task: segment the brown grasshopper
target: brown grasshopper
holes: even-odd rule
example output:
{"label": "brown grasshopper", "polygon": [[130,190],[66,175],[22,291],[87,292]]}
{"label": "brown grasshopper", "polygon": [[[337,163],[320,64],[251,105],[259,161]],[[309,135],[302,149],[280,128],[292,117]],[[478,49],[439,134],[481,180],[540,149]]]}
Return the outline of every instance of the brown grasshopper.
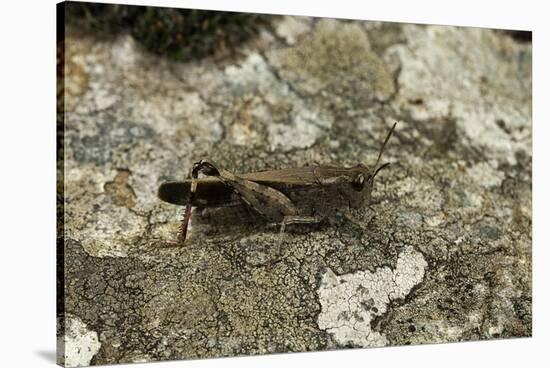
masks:
{"label": "brown grasshopper", "polygon": [[[169,242],[173,244],[181,244],[185,240],[192,207],[204,208],[234,206],[244,203],[268,221],[281,224],[281,236],[287,224],[310,223],[318,223],[346,203],[356,209],[369,202],[374,180],[379,171],[388,166],[389,163],[379,165],[379,161],[397,123],[395,123],[390,130],[381,148],[375,165],[371,168],[361,164],[353,167],[345,168],[330,166],[312,166],[239,174],[234,174],[207,160],[202,160],[194,164],[190,179],[182,181],[169,181],[161,184],[158,191],[159,198],[169,203],[186,206],[178,235],[178,240]],[[198,173],[204,174],[205,178],[198,179]]]}

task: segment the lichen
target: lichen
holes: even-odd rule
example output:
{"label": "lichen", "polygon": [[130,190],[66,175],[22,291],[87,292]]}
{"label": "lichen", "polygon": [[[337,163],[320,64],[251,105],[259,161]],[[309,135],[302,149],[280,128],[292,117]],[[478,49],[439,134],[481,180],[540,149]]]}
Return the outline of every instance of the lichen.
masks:
{"label": "lichen", "polygon": [[384,334],[373,330],[372,325],[373,318],[385,314],[389,304],[395,300],[402,299],[410,293],[413,287],[422,282],[427,264],[422,254],[416,251],[411,247],[406,247],[399,255],[395,269],[385,267],[378,269],[374,272],[363,271],[337,276],[329,268],[322,277],[318,292],[322,309],[318,319],[319,328],[323,329],[333,335],[336,342],[343,347],[349,345],[364,347],[386,345],[388,342]]}
{"label": "lichen", "polygon": [[369,104],[376,100],[387,100],[394,92],[395,88],[391,74],[382,60],[371,48],[367,33],[356,23],[342,23],[335,20],[324,19],[315,24],[314,31],[291,47],[272,51],[269,55],[270,60],[276,68],[280,70],[281,76],[287,80],[298,90],[305,95],[319,95],[326,96],[336,102],[346,104]]}
{"label": "lichen", "polygon": [[64,318],[64,326],[65,326],[62,345],[64,350],[62,356],[58,358],[58,363],[62,364],[65,367],[75,367],[88,366],[94,356],[100,348],[102,344],[99,342],[97,332],[90,330],[86,324],[81,321],[78,317],[67,315]]}

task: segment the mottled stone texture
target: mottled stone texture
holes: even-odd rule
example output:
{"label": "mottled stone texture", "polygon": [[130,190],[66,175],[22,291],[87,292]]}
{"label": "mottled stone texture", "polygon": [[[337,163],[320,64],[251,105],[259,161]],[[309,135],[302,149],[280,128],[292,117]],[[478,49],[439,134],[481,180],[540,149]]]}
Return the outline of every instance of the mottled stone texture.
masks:
{"label": "mottled stone texture", "polygon": [[[354,347],[432,343],[531,336],[531,315],[531,44],[517,42],[504,33],[481,29],[283,17],[270,29],[242,45],[228,58],[181,63],[146,54],[132,37],[122,36],[110,41],[81,36],[69,28],[66,39],[64,196],[65,226],[65,341],[67,366],[321,350]],[[186,178],[193,162],[206,156],[235,173],[315,164],[373,165],[386,132],[395,120],[399,122],[383,158],[393,164],[379,174],[369,207],[351,210],[347,204],[325,224],[290,227],[277,251],[278,228],[257,221],[241,208],[194,212],[188,243],[181,247],[163,248],[163,241],[175,237],[182,209],[159,201],[155,192],[162,181]]]}

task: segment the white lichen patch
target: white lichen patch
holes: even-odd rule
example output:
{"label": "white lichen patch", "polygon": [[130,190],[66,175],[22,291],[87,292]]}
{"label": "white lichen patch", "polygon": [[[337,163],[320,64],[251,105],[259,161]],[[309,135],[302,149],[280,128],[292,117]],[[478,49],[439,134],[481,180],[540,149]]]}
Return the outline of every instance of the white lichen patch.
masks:
{"label": "white lichen patch", "polygon": [[272,72],[267,62],[260,54],[251,53],[246,60],[239,65],[233,65],[226,68],[224,72],[227,84],[234,94],[241,94],[246,101],[238,111],[238,117],[229,129],[229,137],[234,144],[241,145],[255,143],[260,137],[259,132],[266,127],[269,146],[270,151],[280,150],[286,152],[297,149],[302,149],[310,147],[325,134],[332,124],[332,120],[320,111],[307,105],[291,90],[287,84],[279,80]]}
{"label": "white lichen patch", "polygon": [[61,360],[65,367],[73,367],[88,366],[95,354],[99,351],[101,344],[99,341],[97,332],[88,329],[88,326],[77,317],[73,316],[65,316],[65,334],[61,337],[64,341],[60,345],[64,351],[58,351],[58,360]]}
{"label": "white lichen patch", "polygon": [[226,82],[236,87],[239,86],[245,89],[271,85],[277,83],[274,75],[270,72],[267,64],[262,56],[257,53],[251,53],[243,63],[236,65],[231,65],[224,69]]}
{"label": "white lichen patch", "polygon": [[116,171],[105,168],[104,170],[96,169],[84,164],[81,168],[76,168],[73,161],[67,159],[66,168],[65,199],[64,213],[65,223],[65,235],[69,238],[80,242],[87,253],[96,257],[126,257],[129,250],[144,232],[147,227],[147,219],[145,215],[141,215],[136,212],[136,208],[132,209],[115,204],[105,191],[104,187],[105,183],[112,181],[116,175]]}
{"label": "white lichen patch", "polygon": [[500,186],[505,176],[503,172],[497,170],[498,164],[495,160],[492,160],[488,162],[481,162],[467,169],[468,173],[474,182],[478,185],[483,186],[486,190],[496,186]]}
{"label": "white lichen patch", "polygon": [[[398,79],[399,89],[398,101],[407,105],[407,101],[420,100],[421,104],[407,106],[413,118],[417,120],[440,118],[449,114],[456,118],[458,131],[470,142],[485,149],[499,160],[515,165],[517,152],[531,152],[531,73],[530,68],[531,46],[518,44],[509,39],[500,37],[491,30],[476,28],[465,28],[432,26],[424,27],[409,25],[404,27],[408,43],[394,47],[388,52],[397,55],[401,61],[401,68]],[[471,48],[472,44],[479,45]]]}
{"label": "white lichen patch", "polygon": [[111,204],[103,202],[95,211],[92,207],[85,215],[83,219],[86,226],[75,231],[69,231],[69,236],[75,240],[80,241],[87,253],[96,257],[126,257],[129,249],[139,238],[145,232],[147,225],[147,219],[143,216],[138,215],[131,211],[125,207],[118,207]]}
{"label": "white lichen patch", "polygon": [[322,135],[324,131],[320,128],[312,120],[308,120],[298,117],[291,122],[291,124],[273,124],[268,126],[269,141],[270,145],[270,150],[273,151],[280,149],[284,151],[289,151],[294,149],[311,147]]}
{"label": "white lichen patch", "polygon": [[371,323],[373,319],[386,313],[389,303],[398,299],[402,299],[409,294],[413,287],[421,282],[424,276],[427,263],[422,254],[411,246],[407,246],[399,256],[395,268],[383,267],[378,269],[374,272],[362,271],[338,276],[330,269],[323,275],[318,294],[322,309],[318,319],[319,328],[323,329],[330,333],[338,344],[367,347],[388,345],[388,341],[383,334],[372,330]]}
{"label": "white lichen patch", "polygon": [[133,37],[129,35],[122,35],[116,39],[111,48],[111,60],[119,67],[123,69],[130,69],[135,67],[138,60],[140,60],[142,55],[139,51],[136,43]]}
{"label": "white lichen patch", "polygon": [[251,124],[247,124],[240,122],[235,122],[230,128],[228,132],[229,139],[236,145],[241,146],[248,146],[258,141],[259,137],[258,133]]}

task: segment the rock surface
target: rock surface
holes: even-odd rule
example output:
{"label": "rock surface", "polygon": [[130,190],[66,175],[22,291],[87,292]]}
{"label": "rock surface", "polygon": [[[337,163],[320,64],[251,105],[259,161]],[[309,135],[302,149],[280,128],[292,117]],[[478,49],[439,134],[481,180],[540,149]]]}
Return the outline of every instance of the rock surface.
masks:
{"label": "rock surface", "polygon": [[[531,336],[531,44],[519,43],[503,33],[482,29],[283,17],[275,27],[243,45],[233,57],[181,64],[144,53],[129,35],[112,41],[98,40],[68,30],[66,44],[64,200],[65,222],[65,311],[70,327],[71,355],[79,342],[91,355],[65,357],[68,366],[321,350],[340,348],[429,343]],[[194,213],[188,242],[182,247],[163,247],[163,241],[175,237],[182,209],[159,201],[156,195],[159,184],[167,179],[184,179],[195,161],[207,157],[235,173],[300,166],[316,163],[349,166],[361,163],[373,165],[384,136],[395,120],[399,122],[383,158],[393,164],[377,177],[369,208],[344,209],[326,224],[289,229],[278,253],[278,227],[267,226],[231,208]]]}

